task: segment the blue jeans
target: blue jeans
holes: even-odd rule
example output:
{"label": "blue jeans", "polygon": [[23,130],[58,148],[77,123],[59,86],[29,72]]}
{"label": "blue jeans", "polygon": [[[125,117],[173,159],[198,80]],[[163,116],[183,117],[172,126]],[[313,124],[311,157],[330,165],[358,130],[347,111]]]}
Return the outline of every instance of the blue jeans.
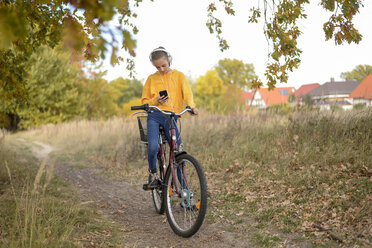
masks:
{"label": "blue jeans", "polygon": [[[168,143],[170,143],[170,117],[163,114],[161,112],[155,111],[156,112],[149,113],[147,119],[147,125],[148,147],[148,155],[149,171],[154,173],[157,169],[156,165],[157,161],[157,154],[159,146],[158,147],[159,137],[159,126],[163,126],[166,136]],[[181,139],[177,125],[175,125],[176,129],[177,145],[182,143]],[[175,117],[175,122],[177,122],[178,117]]]}

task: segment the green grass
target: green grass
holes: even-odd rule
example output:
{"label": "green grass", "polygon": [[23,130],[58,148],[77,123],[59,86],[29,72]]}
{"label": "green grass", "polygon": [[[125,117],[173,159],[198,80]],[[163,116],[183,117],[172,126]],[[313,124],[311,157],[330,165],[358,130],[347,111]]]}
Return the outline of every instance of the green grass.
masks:
{"label": "green grass", "polygon": [[52,175],[53,162],[44,163],[38,166],[38,161],[30,155],[30,148],[21,144],[15,139],[10,138],[7,142],[0,143],[0,184],[0,247],[84,247],[88,246],[105,247],[120,246],[119,228],[105,219],[94,210],[80,203],[77,194],[69,184]]}
{"label": "green grass", "polygon": [[258,221],[269,222],[274,218],[275,214],[277,214],[279,212],[278,209],[274,208],[270,209],[270,208],[266,209],[265,209],[256,216],[256,218]]}
{"label": "green grass", "polygon": [[260,247],[277,247],[278,245],[278,241],[279,243],[282,239],[281,237],[277,235],[273,235],[267,234],[261,232],[257,232],[253,234],[256,244]]}

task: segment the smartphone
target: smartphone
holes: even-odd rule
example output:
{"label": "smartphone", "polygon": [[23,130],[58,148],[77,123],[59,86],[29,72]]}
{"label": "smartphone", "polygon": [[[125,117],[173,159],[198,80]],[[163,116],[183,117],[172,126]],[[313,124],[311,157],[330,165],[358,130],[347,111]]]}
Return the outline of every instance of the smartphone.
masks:
{"label": "smartphone", "polygon": [[161,91],[159,93],[160,97],[167,97],[168,95],[166,90]]}

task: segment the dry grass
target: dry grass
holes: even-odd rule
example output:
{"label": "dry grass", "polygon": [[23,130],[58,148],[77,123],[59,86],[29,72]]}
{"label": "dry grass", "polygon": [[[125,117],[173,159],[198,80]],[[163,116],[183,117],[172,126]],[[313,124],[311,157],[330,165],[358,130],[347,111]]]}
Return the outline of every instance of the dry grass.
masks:
{"label": "dry grass", "polygon": [[[95,245],[100,247],[114,246],[120,242],[117,238],[117,228],[104,219],[93,210],[80,205],[76,193],[69,185],[53,176],[53,169],[54,163],[46,159],[40,166],[35,165],[38,161],[31,157],[29,148],[19,144],[20,135],[7,135],[0,145],[0,185],[0,247],[84,247],[88,245]],[[96,238],[98,232],[103,234]],[[94,235],[92,235],[92,229],[94,229]]]}
{"label": "dry grass", "polygon": [[[232,228],[255,233],[250,236],[259,242],[268,242],[273,246],[282,239],[275,234],[265,237],[258,231],[275,228],[284,233],[296,232],[301,233],[315,244],[326,245],[337,245],[326,232],[320,232],[314,225],[321,226],[330,230],[341,238],[346,245],[369,246],[372,241],[372,197],[372,164],[372,110],[336,112],[303,111],[280,115],[265,113],[224,116],[202,113],[197,117],[182,118],[182,137],[187,151],[195,156],[203,165],[206,172],[211,199],[209,210],[209,218],[214,221],[223,221],[232,224]],[[115,119],[105,122],[94,122],[84,121],[44,127],[20,134],[23,138],[36,139],[50,143],[59,148],[59,158],[85,166],[96,166],[104,168],[112,175],[125,178],[140,178],[144,180],[147,166],[145,149],[140,143],[136,120],[132,119]],[[242,219],[254,217],[255,222],[247,224]]]}
{"label": "dry grass", "polygon": [[[314,224],[330,229],[349,244],[356,243],[364,245],[371,243],[371,196],[372,126],[371,112],[359,113],[331,113],[296,113],[290,116],[265,118],[268,116],[254,117],[262,120],[250,121],[241,119],[236,126],[232,120],[230,124],[220,123],[231,128],[211,128],[209,137],[195,135],[212,148],[204,151],[201,146],[197,150],[204,158],[210,181],[214,182],[210,187],[216,197],[212,203],[216,208],[215,217],[227,218],[232,224],[237,223],[240,217],[232,218],[242,210],[248,216],[254,216],[256,220],[267,225],[274,224],[285,232],[296,232],[317,233]],[[216,136],[220,135],[216,142],[207,138]],[[214,155],[209,157],[204,155],[209,152]]]}

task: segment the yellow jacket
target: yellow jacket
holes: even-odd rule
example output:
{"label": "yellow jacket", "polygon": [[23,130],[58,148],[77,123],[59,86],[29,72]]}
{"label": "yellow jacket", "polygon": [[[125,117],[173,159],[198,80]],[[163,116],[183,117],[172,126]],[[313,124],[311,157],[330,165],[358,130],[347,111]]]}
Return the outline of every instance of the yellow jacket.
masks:
{"label": "yellow jacket", "polygon": [[[144,86],[142,94],[142,104],[146,104],[153,105],[157,106],[163,110],[168,111],[177,112],[175,113],[181,112],[184,108],[183,101],[185,101],[185,104],[193,108],[196,106],[193,100],[193,95],[189,85],[183,73],[176,70],[172,70],[165,74],[157,72],[149,76]],[[159,92],[167,89],[168,96],[169,98],[167,102],[161,105],[156,99],[157,96],[159,96]]]}

